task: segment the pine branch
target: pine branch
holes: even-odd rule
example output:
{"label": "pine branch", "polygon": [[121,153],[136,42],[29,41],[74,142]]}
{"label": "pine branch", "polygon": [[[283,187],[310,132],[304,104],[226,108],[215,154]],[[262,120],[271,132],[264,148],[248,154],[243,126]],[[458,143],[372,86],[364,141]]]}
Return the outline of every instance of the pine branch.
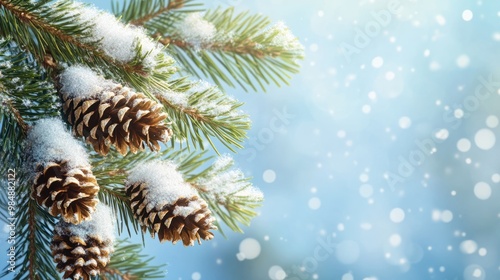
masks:
{"label": "pine branch", "polygon": [[[2,146],[0,149],[2,162],[8,162],[13,166],[20,166],[22,150],[21,145],[25,137],[29,124],[33,121],[39,118],[58,115],[60,101],[51,85],[50,80],[45,73],[36,63],[31,56],[21,51],[17,45],[10,43],[9,38],[0,44],[0,102],[2,105],[0,108],[0,135],[2,135],[0,142]],[[3,165],[0,169],[4,175],[7,166]]]}
{"label": "pine branch", "polygon": [[112,9],[115,16],[120,17],[124,22],[138,26],[148,26],[154,29],[154,26],[161,26],[170,25],[184,13],[200,11],[201,4],[195,2],[191,0],[156,0],[146,1],[131,0],[123,2],[123,7],[121,7],[118,1],[113,1]]}
{"label": "pine branch", "polygon": [[129,198],[125,195],[124,186],[127,172],[132,168],[153,157],[155,154],[146,152],[135,154],[129,154],[124,157],[120,156],[116,151],[112,151],[105,157],[100,156],[91,150],[92,148],[88,147],[91,157],[92,165],[96,167],[92,170],[98,181],[100,188],[99,197],[100,201],[111,207],[117,218],[120,218],[120,222],[117,223],[118,233],[121,234],[125,227],[130,237],[131,235],[130,227],[132,227],[135,233],[139,233],[139,224],[133,216],[130,206]]}
{"label": "pine branch", "polygon": [[[56,279],[58,275],[52,262],[50,249],[48,247],[54,223],[54,219],[38,207],[34,201],[30,199],[31,176],[24,171],[23,156],[24,152],[22,144],[26,135],[28,124],[32,121],[44,116],[56,115],[58,99],[44,72],[40,69],[31,56],[21,51],[17,45],[11,43],[7,37],[7,41],[0,42],[0,94],[3,105],[0,109],[0,130],[2,137],[2,162],[10,164],[2,165],[2,175],[8,169],[15,170],[16,178],[12,183],[16,194],[8,200],[1,199],[3,218],[7,218],[7,213],[14,212],[14,220],[8,220],[15,224],[15,242],[10,245],[15,247],[16,267],[16,274],[12,274],[14,279]],[[2,188],[2,198],[7,198],[7,188]],[[6,268],[1,276],[7,275],[10,271]],[[14,211],[8,210],[14,202]]]}
{"label": "pine branch", "polygon": [[196,169],[203,164],[210,158],[205,156],[205,152],[190,152],[186,149],[177,150],[167,149],[159,153],[145,152],[134,154],[129,153],[124,158],[115,151],[111,151],[106,157],[101,157],[94,152],[88,147],[91,156],[91,160],[93,167],[93,173],[97,178],[100,188],[99,197],[102,202],[111,207],[116,216],[120,221],[117,225],[119,234],[121,234],[125,228],[131,237],[131,227],[136,234],[143,232],[139,230],[140,227],[131,210],[129,200],[124,191],[124,185],[129,172],[134,168],[154,159],[171,160],[179,164],[179,168],[186,173]]}
{"label": "pine branch", "polygon": [[[223,222],[233,231],[242,233],[243,231],[238,223],[249,226],[252,219],[258,215],[255,209],[261,205],[263,198],[263,194],[250,183],[250,179],[245,177],[241,170],[233,168],[235,162],[228,156],[221,156],[214,164],[202,171],[194,173],[184,172],[187,181],[197,190],[202,198],[206,200],[210,208],[222,222]],[[224,235],[222,227],[218,226],[220,232]]]}
{"label": "pine branch", "polygon": [[161,15],[161,14],[168,13],[173,10],[176,10],[181,8],[184,7],[187,1],[183,0],[171,0],[173,1],[168,1],[168,3],[166,6],[162,7],[164,5],[155,5],[155,7],[160,7],[157,11],[147,14],[146,14],[139,18],[130,21],[131,24],[141,26],[145,24],[147,22]]}
{"label": "pine branch", "polygon": [[131,61],[122,61],[105,53],[91,33],[93,22],[82,22],[79,17],[83,6],[79,6],[72,1],[62,0],[52,3],[45,1],[36,2],[17,0],[0,0],[0,36],[12,35],[12,39],[29,51],[37,60],[40,64],[49,69],[53,69],[62,62],[72,64],[84,64],[90,67],[102,69],[105,74],[119,81],[125,81],[148,95],[150,88],[165,89],[169,87],[165,81],[173,74],[174,70],[171,66],[173,62],[169,57],[161,53],[156,56],[154,66],[147,66],[144,61],[151,52],[145,52],[141,43],[135,49],[136,55]]}
{"label": "pine branch", "polygon": [[[51,241],[52,233],[55,223],[55,218],[52,217],[43,210],[38,207],[34,201],[30,199],[29,188],[30,183],[28,179],[29,175],[19,173],[16,191],[16,211],[15,218],[16,230],[15,243],[10,246],[15,246],[16,266],[16,273],[11,275],[13,280],[23,280],[27,279],[34,280],[48,280],[59,279],[59,275],[55,270],[49,245]],[[4,277],[12,273],[5,267],[0,277]],[[7,211],[7,205],[2,203],[3,211]]]}
{"label": "pine branch", "polygon": [[[238,83],[245,91],[249,85],[255,92],[259,88],[265,92],[266,85],[273,83],[278,86],[288,83],[292,75],[300,71],[298,61],[303,58],[303,47],[282,22],[271,27],[269,18],[261,15],[251,15],[247,12],[239,14],[235,13],[233,7],[226,10],[217,9],[213,11],[208,11],[203,18],[206,22],[198,20],[191,22],[178,22],[177,25],[167,26],[153,30],[147,27],[151,34],[166,46],[172,46],[171,55],[184,66],[183,70],[192,75],[202,78],[210,77],[218,86],[228,85],[233,87]],[[188,34],[184,29],[186,24],[195,25],[205,24],[207,30],[211,23],[216,31],[212,36],[206,39],[200,38],[189,38],[197,34]]]}
{"label": "pine branch", "polygon": [[142,248],[140,244],[132,244],[125,240],[116,241],[115,251],[111,258],[110,264],[103,272],[99,278],[103,280],[144,280],[165,278],[163,266],[153,266],[148,263],[154,258],[149,258],[141,253]]}
{"label": "pine branch", "polygon": [[[104,158],[90,151],[93,174],[100,184],[99,202],[110,206],[119,220],[118,230],[138,233],[140,227],[131,211],[129,198],[123,189],[128,176],[134,168],[152,160],[167,160],[176,163],[173,168],[183,187],[187,182],[198,191],[190,190],[193,198],[202,202],[206,200],[213,213],[232,230],[242,232],[241,225],[249,225],[251,219],[257,215],[255,209],[262,201],[262,193],[253,186],[240,170],[232,168],[234,162],[225,155],[207,168],[203,169],[209,158],[204,150],[207,142],[215,149],[215,138],[231,150],[240,148],[250,124],[248,117],[240,111],[241,104],[218,89],[203,82],[191,83],[175,74],[179,71],[172,66],[174,61],[160,44],[148,37],[141,28],[131,28],[122,24],[113,17],[69,0],[50,1],[0,0],[0,38],[4,37],[7,41],[0,40],[0,107],[1,159],[17,167],[23,166],[23,142],[30,125],[39,119],[60,114],[61,102],[54,86],[58,81],[57,75],[63,66],[82,64],[117,82],[143,92],[151,98],[162,103],[169,114],[176,140],[187,142],[186,148],[178,149],[168,148],[159,153],[144,152],[123,157],[113,151]],[[121,14],[121,20],[145,28],[150,36],[169,47],[188,73],[210,78],[220,85],[250,87],[255,90],[271,83],[279,85],[288,82],[290,75],[298,70],[297,59],[302,58],[302,47],[286,28],[280,25],[270,27],[268,18],[247,13],[235,14],[232,9],[211,11],[198,18],[199,5],[190,0],[155,0],[149,1],[125,0],[122,9],[115,3],[114,11]],[[16,214],[16,251],[18,273],[13,279],[59,279],[49,245],[52,239],[56,219],[31,199],[32,175],[21,171],[19,177],[19,187],[16,191],[18,207]],[[108,267],[102,270],[99,279],[148,279],[165,277],[161,267],[148,265],[151,259],[141,254],[141,245],[119,241]],[[115,34],[105,37],[108,21],[124,34],[131,46],[123,56],[116,55],[113,48],[107,48],[104,42]],[[192,36],[182,25],[193,16],[208,28],[210,38]],[[3,187],[0,191],[1,219],[7,220],[8,200]],[[207,231],[213,227],[211,216],[208,220]],[[190,151],[190,147],[201,148],[203,151]],[[3,165],[1,171],[11,167]],[[143,174],[149,175],[149,168]]]}
{"label": "pine branch", "polygon": [[[99,57],[102,61],[110,64],[114,63],[113,59],[99,51],[94,44],[85,44],[76,38],[77,34],[68,34],[62,31],[69,28],[63,28],[63,26],[56,27],[42,19],[43,12],[41,10],[39,15],[35,12],[29,12],[30,8],[26,5],[22,5],[22,1],[18,1],[17,5],[13,3],[17,1],[0,0],[0,5],[4,7],[5,11],[4,12],[7,19],[10,11],[10,18],[19,23],[24,23],[30,29],[25,29],[22,31],[34,30],[38,30],[40,34],[36,38],[38,43],[42,44],[43,34],[45,35],[54,41],[64,42],[67,47],[72,46],[80,49],[95,57],[95,56]],[[32,53],[37,57],[39,62],[45,61],[46,56],[51,54],[53,55],[58,54],[49,44],[45,45],[35,46],[33,42],[27,42],[25,37],[24,40],[20,40],[17,42],[29,48]],[[139,69],[135,69],[129,65],[120,65],[116,65],[121,68],[125,68],[126,71],[139,71]],[[69,21],[69,19],[65,17],[64,21]],[[67,1],[65,7],[68,8]],[[17,41],[18,37],[13,39]]]}
{"label": "pine branch", "polygon": [[174,139],[182,141],[190,138],[192,146],[204,148],[204,140],[207,140],[216,152],[217,150],[212,140],[212,137],[216,138],[223,144],[232,151],[234,151],[234,147],[241,148],[241,144],[246,137],[246,132],[250,127],[250,121],[247,115],[243,114],[239,109],[243,104],[220,92],[215,86],[212,86],[205,82],[189,83],[183,79],[172,82],[171,87],[176,90],[171,90],[156,94],[156,96],[165,107],[172,121],[172,125],[174,132]]}
{"label": "pine branch", "polygon": [[11,100],[3,100],[1,105],[5,106],[4,108],[12,114],[13,118],[19,127],[19,132],[20,130],[22,134],[25,137],[28,129],[28,126],[22,117],[20,113],[14,106]]}

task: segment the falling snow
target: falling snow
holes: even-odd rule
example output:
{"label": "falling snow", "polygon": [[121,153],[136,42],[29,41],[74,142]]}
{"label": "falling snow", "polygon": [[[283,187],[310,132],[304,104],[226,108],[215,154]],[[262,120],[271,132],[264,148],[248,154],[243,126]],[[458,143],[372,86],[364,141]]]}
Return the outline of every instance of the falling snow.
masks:
{"label": "falling snow", "polygon": [[[403,279],[458,279],[473,280],[500,279],[498,257],[500,250],[494,244],[498,238],[500,214],[499,200],[500,172],[498,166],[500,114],[499,73],[496,63],[500,58],[496,50],[500,43],[500,3],[475,1],[456,6],[447,1],[424,5],[418,1],[404,1],[397,12],[391,12],[390,1],[356,1],[350,2],[320,1],[316,3],[290,2],[285,9],[282,2],[257,0],[244,4],[255,10],[264,10],[274,18],[283,20],[264,32],[272,44],[293,50],[306,48],[307,57],[302,63],[301,74],[292,80],[291,85],[255,99],[246,95],[249,110],[255,112],[254,125],[248,136],[258,142],[247,141],[236,159],[242,168],[230,167],[219,176],[209,176],[202,181],[215,196],[237,190],[247,185],[234,182],[247,176],[247,169],[266,195],[261,214],[243,236],[223,249],[221,243],[199,249],[214,260],[199,266],[172,267],[168,270],[177,278],[198,280],[229,277],[241,279],[331,279],[354,280]],[[195,45],[208,44],[220,36],[214,26],[204,20],[202,14],[191,14],[179,31]],[[78,96],[80,88],[96,93],[101,78],[90,75],[72,89]],[[165,92],[164,96],[174,104],[187,107],[190,93]],[[196,107],[216,114],[227,111],[228,107],[201,102]],[[232,158],[223,156],[215,164],[220,171],[232,163]],[[170,180],[183,184],[174,166],[168,166]],[[116,51],[121,60],[131,57],[130,47]],[[210,89],[212,85],[201,81],[196,84],[197,91]],[[262,199],[262,191],[252,187],[246,190]],[[349,44],[352,48],[342,52],[342,44]],[[133,46],[135,41],[126,39],[126,46]],[[300,40],[293,40],[290,29]],[[143,169],[143,173],[154,173],[149,169]]]}

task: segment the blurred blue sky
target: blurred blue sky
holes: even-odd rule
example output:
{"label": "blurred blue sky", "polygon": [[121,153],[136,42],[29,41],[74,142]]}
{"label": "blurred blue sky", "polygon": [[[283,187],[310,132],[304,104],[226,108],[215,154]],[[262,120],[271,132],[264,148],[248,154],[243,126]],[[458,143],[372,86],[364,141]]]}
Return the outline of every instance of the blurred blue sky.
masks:
{"label": "blurred blue sky", "polygon": [[[234,156],[240,168],[254,179],[254,184],[262,189],[266,198],[261,214],[243,234],[229,234],[227,240],[218,233],[215,239],[194,247],[166,244],[147,238],[145,252],[155,257],[155,263],[167,263],[167,279],[240,279],[244,280],[295,279],[387,280],[458,279],[473,280],[500,279],[500,164],[499,157],[500,79],[500,54],[500,1],[353,0],[307,1],[264,0],[242,1],[212,1],[210,6],[235,6],[238,11],[248,10],[270,16],[274,21],[284,21],[300,39],[307,51],[300,74],[294,77],[289,87],[270,87],[269,93],[247,93],[232,89],[227,92],[245,103],[244,110],[251,115],[253,126],[245,150]],[[92,1],[101,8],[110,9],[108,1]],[[282,125],[278,130],[272,124],[277,122]]]}

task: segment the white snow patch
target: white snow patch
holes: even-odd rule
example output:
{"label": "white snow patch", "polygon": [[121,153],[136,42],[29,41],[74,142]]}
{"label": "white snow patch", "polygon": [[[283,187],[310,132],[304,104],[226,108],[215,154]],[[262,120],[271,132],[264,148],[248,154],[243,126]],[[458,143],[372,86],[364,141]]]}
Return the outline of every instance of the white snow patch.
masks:
{"label": "white snow patch", "polygon": [[170,90],[161,93],[162,96],[170,103],[174,105],[179,106],[183,108],[187,108],[188,106],[188,95],[182,92],[178,92]]}
{"label": "white snow patch", "polygon": [[303,51],[304,49],[303,45],[299,41],[287,26],[284,22],[278,22],[270,28],[266,33],[266,36],[271,39],[270,45],[274,46],[278,46],[284,48],[285,50],[296,51]]}
{"label": "white snow patch", "polygon": [[67,227],[74,236],[78,236],[85,239],[90,237],[102,240],[104,243],[108,243],[109,246],[114,242],[115,238],[115,219],[112,210],[107,206],[102,203],[99,203],[96,208],[96,209],[92,215],[92,219],[83,222],[77,225],[65,223],[57,225],[55,229],[58,234],[64,234],[64,229]]}
{"label": "white snow patch", "polygon": [[205,189],[210,199],[216,201],[216,200],[223,201],[229,196],[233,198],[244,198],[245,200],[256,201],[261,201],[263,198],[263,193],[257,188],[252,185],[246,180],[243,172],[239,169],[231,169],[234,163],[233,159],[228,155],[222,156],[213,164],[212,169],[204,178],[200,178],[197,183]]}
{"label": "white snow patch", "polygon": [[30,130],[28,134],[27,140],[31,149],[31,155],[34,161],[35,166],[38,164],[47,164],[45,163],[67,160],[69,168],[82,167],[90,167],[87,154],[84,149],[76,139],[74,139],[64,126],[62,120],[55,118],[46,118],[38,121]]}
{"label": "white snow patch", "polygon": [[177,31],[179,32],[179,36],[185,41],[196,47],[200,47],[203,43],[204,44],[208,43],[213,40],[216,35],[217,31],[216,27],[211,23],[204,19],[201,13],[190,13],[177,27]]}
{"label": "white snow patch", "polygon": [[194,200],[196,201],[190,201],[188,205],[186,206],[177,206],[174,211],[173,213],[175,216],[179,216],[186,217],[192,214],[193,214],[202,208],[202,205],[199,200]]}
{"label": "white snow patch", "polygon": [[143,64],[147,67],[154,67],[156,64],[155,57],[161,52],[162,48],[159,44],[155,43],[145,32],[142,28],[131,25],[125,25],[118,20],[115,16],[111,14],[98,9],[92,6],[86,6],[81,3],[76,2],[74,6],[78,19],[83,23],[91,25],[91,35],[89,39],[90,42],[98,42],[98,46],[104,53],[120,62],[127,63],[134,59],[137,54],[137,47],[141,48],[139,55],[144,56]]}
{"label": "white snow patch", "polygon": [[[203,98],[199,101],[192,105],[191,108],[196,110],[203,114],[217,117],[218,116],[225,115],[231,111],[230,116],[235,117],[242,115],[242,112],[236,110],[232,110],[232,105],[237,101],[229,95],[225,95],[224,99],[216,98],[212,100],[208,100],[207,98]],[[207,91],[210,94],[212,90],[218,90],[217,87],[205,81],[201,80],[200,81],[194,82],[191,87],[187,94],[192,95],[196,93],[203,92]]]}
{"label": "white snow patch", "polygon": [[94,97],[103,91],[104,89],[112,87],[114,84],[98,74],[89,68],[85,66],[80,65],[76,65],[66,68],[60,75],[60,81],[62,85],[62,91],[67,94],[71,98],[87,98]]}
{"label": "white snow patch", "polygon": [[147,187],[146,199],[150,202],[147,206],[148,208],[161,207],[167,204],[173,204],[181,197],[189,198],[196,195],[195,190],[187,183],[185,181],[181,173],[177,170],[177,166],[171,162],[152,161],[137,167],[131,171],[128,177],[127,184],[146,183]]}

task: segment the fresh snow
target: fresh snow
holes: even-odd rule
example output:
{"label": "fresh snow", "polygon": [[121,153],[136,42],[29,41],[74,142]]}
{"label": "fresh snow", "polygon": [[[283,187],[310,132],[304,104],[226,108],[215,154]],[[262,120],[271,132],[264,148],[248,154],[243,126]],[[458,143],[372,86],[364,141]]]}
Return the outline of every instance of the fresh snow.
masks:
{"label": "fresh snow", "polygon": [[88,67],[80,65],[77,65],[66,68],[60,75],[60,82],[62,86],[62,91],[67,94],[71,98],[87,98],[96,97],[96,95],[100,94],[104,89],[112,87],[114,84],[103,77],[99,75]]}
{"label": "fresh snow", "polygon": [[234,161],[229,155],[220,156],[213,165],[208,175],[196,182],[206,190],[210,200],[218,200],[223,202],[228,197],[240,197],[252,201],[259,201],[263,199],[263,193],[257,188],[251,185],[246,181],[244,173],[240,169],[232,168]]}
{"label": "fresh snow", "polygon": [[178,106],[185,109],[191,109],[195,110],[201,114],[217,117],[222,116],[227,116],[229,111],[231,117],[237,117],[245,114],[241,111],[237,110],[232,110],[232,107],[236,100],[230,96],[226,95],[222,98],[217,98],[213,100],[208,100],[205,98],[198,99],[194,104],[189,104],[189,98],[193,95],[202,92],[211,90],[218,91],[217,86],[213,85],[206,81],[201,80],[193,82],[189,90],[185,92],[178,92],[170,90],[160,93],[167,101],[175,106]]}
{"label": "fresh snow", "polygon": [[115,239],[115,219],[112,212],[111,208],[110,208],[102,203],[99,203],[96,208],[96,209],[92,215],[92,219],[83,222],[77,225],[65,223],[63,227],[59,225],[55,228],[58,234],[64,234],[64,228],[68,227],[71,233],[75,236],[83,238],[90,238],[90,237],[103,240],[106,243],[113,243]]}
{"label": "fresh snow", "polygon": [[78,18],[82,23],[91,24],[91,35],[88,42],[97,42],[100,49],[107,55],[123,63],[131,62],[136,56],[138,48],[140,47],[140,55],[145,57],[143,61],[144,66],[153,68],[156,64],[156,57],[162,50],[162,46],[155,42],[145,33],[144,29],[130,25],[126,25],[122,23],[113,15],[98,9],[92,6],[88,6],[78,2],[75,2],[74,7]]}
{"label": "fresh snow", "polygon": [[188,106],[188,101],[189,97],[186,93],[173,91],[171,90],[167,90],[169,91],[162,92],[161,95],[170,103],[176,106],[178,106],[182,108],[187,108]]}
{"label": "fresh snow", "polygon": [[203,44],[209,43],[215,38],[217,31],[216,27],[211,23],[202,18],[204,17],[199,13],[191,13],[177,26],[177,30],[180,36],[183,40],[196,47],[199,47]]}
{"label": "fresh snow", "polygon": [[199,200],[193,200],[195,201],[190,201],[188,205],[186,206],[178,206],[174,209],[173,213],[175,216],[179,216],[186,217],[194,213],[203,207]]}
{"label": "fresh snow", "polygon": [[[231,110],[232,104],[235,100],[226,94],[224,102],[220,102],[219,98],[214,100],[215,101],[211,101],[204,99],[202,99],[193,106],[193,108],[204,114],[215,116],[219,116],[228,112]],[[201,92],[209,90],[216,87],[208,82],[201,80],[194,83],[191,89],[191,95],[197,92]]]}
{"label": "fresh snow", "polygon": [[34,161],[34,164],[45,164],[50,162],[54,162],[68,160],[68,164],[70,168],[79,167],[86,167],[90,166],[87,155],[84,148],[80,144],[65,128],[62,120],[56,118],[40,119],[30,130],[27,138],[31,151],[31,155]]}
{"label": "fresh snow", "polygon": [[173,204],[181,197],[189,198],[196,195],[195,191],[189,184],[185,182],[181,173],[177,170],[177,166],[171,162],[152,161],[135,168],[130,173],[127,182],[129,185],[137,183],[147,183],[148,190],[145,196],[149,203],[146,208],[151,209],[155,207],[161,207],[167,204]]}
{"label": "fresh snow", "polygon": [[299,40],[295,37],[291,31],[284,22],[278,22],[270,28],[266,33],[267,37],[273,36],[270,45],[284,48],[285,50],[294,51],[300,51],[305,48],[300,44]]}

